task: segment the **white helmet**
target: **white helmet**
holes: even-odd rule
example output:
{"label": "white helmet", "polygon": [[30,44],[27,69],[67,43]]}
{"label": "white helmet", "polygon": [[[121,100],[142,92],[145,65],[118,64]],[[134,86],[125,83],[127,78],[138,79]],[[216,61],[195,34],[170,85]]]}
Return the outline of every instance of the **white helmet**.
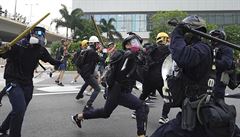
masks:
{"label": "white helmet", "polygon": [[89,43],[95,43],[99,42],[99,39],[95,36],[91,36],[89,39]]}

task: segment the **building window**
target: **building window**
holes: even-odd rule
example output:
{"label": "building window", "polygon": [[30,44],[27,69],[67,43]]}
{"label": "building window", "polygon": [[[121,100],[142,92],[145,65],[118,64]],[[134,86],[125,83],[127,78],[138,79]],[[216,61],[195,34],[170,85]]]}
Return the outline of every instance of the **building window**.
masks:
{"label": "building window", "polygon": [[110,18],[114,18],[116,21],[116,22],[112,24],[114,25],[117,31],[122,32],[127,32],[131,31],[136,32],[146,32],[147,30],[147,15],[145,14],[106,14],[108,15],[96,14],[94,16],[97,23],[100,23],[100,20],[103,18],[107,20],[107,22]]}

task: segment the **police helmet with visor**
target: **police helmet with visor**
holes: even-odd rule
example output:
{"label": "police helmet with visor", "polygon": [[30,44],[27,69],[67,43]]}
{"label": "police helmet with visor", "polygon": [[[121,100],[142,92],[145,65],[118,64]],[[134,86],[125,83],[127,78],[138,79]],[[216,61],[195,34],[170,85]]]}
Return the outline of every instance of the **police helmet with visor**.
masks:
{"label": "police helmet with visor", "polygon": [[211,36],[219,38],[223,40],[226,40],[226,34],[223,30],[219,30],[215,29],[216,30],[211,30],[209,33]]}

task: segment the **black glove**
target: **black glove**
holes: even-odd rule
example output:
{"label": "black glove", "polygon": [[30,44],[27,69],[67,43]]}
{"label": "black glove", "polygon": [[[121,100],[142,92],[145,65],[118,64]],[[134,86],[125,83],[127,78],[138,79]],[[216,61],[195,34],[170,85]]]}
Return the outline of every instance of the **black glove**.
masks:
{"label": "black glove", "polygon": [[179,24],[175,27],[174,32],[179,34],[182,35],[184,35],[187,31],[188,33],[189,26],[185,24],[179,23],[181,24]]}

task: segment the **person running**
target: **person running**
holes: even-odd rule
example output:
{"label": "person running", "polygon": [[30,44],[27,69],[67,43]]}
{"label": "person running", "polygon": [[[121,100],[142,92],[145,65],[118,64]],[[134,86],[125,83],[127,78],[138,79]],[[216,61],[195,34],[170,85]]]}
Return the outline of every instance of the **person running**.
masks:
{"label": "person running", "polygon": [[[76,62],[77,58],[81,52],[81,51],[86,50],[89,44],[88,40],[83,40],[80,45],[80,47],[76,52],[74,55],[73,60],[72,61],[75,66],[76,64]],[[71,82],[72,84],[76,83],[78,78],[79,78],[80,74],[78,67],[77,70],[77,74]]]}
{"label": "person running", "polygon": [[142,40],[136,35],[129,35],[123,42],[122,46],[125,51],[115,51],[111,57],[110,64],[111,68],[108,74],[107,82],[109,87],[109,90],[104,107],[102,108],[94,109],[86,111],[83,111],[83,113],[75,114],[77,115],[72,116],[72,120],[75,125],[76,123],[79,128],[83,127],[82,126],[82,119],[86,119],[109,118],[112,113],[117,106],[121,105],[130,109],[136,110],[137,132],[138,137],[145,137],[146,131],[146,126],[147,118],[149,110],[148,106],[146,104],[131,93],[135,79],[132,72],[135,70],[136,60],[136,52],[138,52],[141,46],[140,41]]}
{"label": "person running", "polygon": [[84,83],[79,92],[75,98],[77,99],[84,98],[83,93],[88,86],[90,85],[94,90],[86,104],[84,108],[84,110],[92,109],[93,108],[92,105],[99,93],[101,89],[99,85],[95,75],[94,74],[97,63],[100,61],[100,58],[97,52],[97,51],[100,47],[101,46],[99,40],[96,36],[91,36],[89,39],[89,48],[84,51],[78,60],[79,63],[76,64],[79,71],[79,73],[83,79],[85,83]]}

